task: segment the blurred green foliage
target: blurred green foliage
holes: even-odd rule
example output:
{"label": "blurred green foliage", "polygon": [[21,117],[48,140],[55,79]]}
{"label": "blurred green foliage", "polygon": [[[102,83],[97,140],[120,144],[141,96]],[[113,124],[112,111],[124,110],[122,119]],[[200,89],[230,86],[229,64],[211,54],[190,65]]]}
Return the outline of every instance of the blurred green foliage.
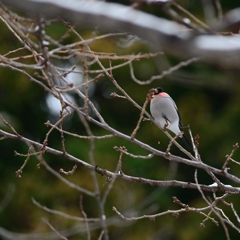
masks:
{"label": "blurred green foliage", "polygon": [[[177,104],[184,124],[190,126],[194,136],[199,133],[200,137],[199,149],[203,161],[215,167],[221,167],[225,159],[225,155],[231,151],[232,145],[239,141],[240,123],[240,93],[239,72],[219,68],[200,63],[195,63],[147,86],[140,86],[131,80],[128,66],[113,71],[113,75],[120,85],[138,104],[143,105],[148,90],[153,87],[161,86],[170,94]],[[36,158],[32,157],[23,171],[22,178],[16,178],[15,173],[23,163],[24,157],[14,156],[14,151],[26,154],[28,150],[27,146],[20,142],[7,139],[0,142],[0,159],[1,181],[0,195],[2,200],[8,190],[9,186],[16,186],[12,199],[0,215],[0,226],[14,232],[24,233],[35,232],[47,232],[52,231],[40,220],[44,216],[58,231],[75,226],[76,222],[46,212],[33,205],[31,198],[52,209],[76,216],[81,216],[79,205],[79,192],[70,188],[46,170],[43,165],[39,170],[36,166],[38,162]],[[46,92],[39,86],[30,81],[26,76],[5,68],[0,68],[0,112],[20,134],[36,141],[42,142],[48,129],[44,124],[48,119],[54,119],[46,104]],[[199,193],[194,190],[175,188],[164,188],[116,180],[108,198],[105,211],[108,218],[116,216],[112,209],[113,205],[126,216],[133,215],[151,214],[171,209],[179,209],[178,205],[173,203],[172,197],[177,196],[182,202],[194,207],[206,206]],[[158,218],[152,221],[146,219],[133,222],[125,222],[119,219],[118,225],[109,227],[110,239],[170,239],[187,240],[214,239],[225,239],[225,235],[221,226],[217,227],[213,222],[207,221],[204,229],[199,226],[204,217],[195,213],[183,213],[177,218],[169,214]],[[107,123],[111,126],[126,134],[131,134],[136,125],[141,112],[124,99],[109,97],[110,93],[115,91],[119,93],[107,78],[103,78],[96,84],[94,93],[91,99],[96,102]],[[125,174],[158,180],[176,179],[188,182],[193,182],[194,169],[183,165],[177,166],[163,158],[155,157],[149,160],[135,159],[123,156],[123,170]],[[146,151],[120,138],[96,140],[95,160],[98,166],[114,172],[120,154],[114,150],[113,146],[126,146],[129,152],[138,155],[148,155]],[[141,40],[126,48],[119,47],[117,38],[107,38],[90,44],[92,51],[115,53],[119,55],[153,51],[149,45]],[[168,142],[166,136],[154,125],[147,121],[142,123],[136,137],[144,142],[165,152]],[[134,62],[136,77],[142,80],[148,80],[151,76],[160,74],[159,66],[163,57],[159,56],[154,59],[144,59]],[[65,135],[66,150],[71,154],[89,163],[89,140],[82,140]],[[21,46],[17,40],[8,30],[2,21],[0,26],[2,34],[0,48],[2,55]],[[89,190],[94,190],[90,172],[79,166],[74,175],[65,177],[69,180]],[[61,157],[54,156],[46,153],[44,157],[52,168],[59,172],[60,167],[66,171],[71,170],[74,164]],[[79,134],[84,136],[85,131],[77,116],[74,112],[71,118],[66,119],[66,130]],[[83,195],[83,207],[89,217],[98,217],[98,208],[95,199]],[[47,33],[57,40],[68,30],[63,24],[59,23],[45,29]],[[55,131],[50,135],[49,146],[61,150],[61,141],[59,132]],[[182,1],[183,6],[187,7],[191,13],[198,14],[198,1]],[[236,1],[221,1],[224,12],[236,6]],[[204,172],[199,172],[199,182],[211,185],[211,180]],[[107,179],[98,175],[98,179],[101,192],[107,187]],[[92,30],[88,31],[76,28],[84,39],[92,37]],[[94,134],[103,135],[107,132],[91,124]],[[230,172],[239,176],[239,167],[232,163]],[[68,239],[86,239],[86,233],[80,233]],[[166,57],[172,65],[180,61],[164,54],[164,59]],[[76,40],[76,36],[71,34],[62,44]],[[230,233],[233,240],[239,237],[238,233],[230,228]],[[91,238],[96,240],[101,231],[96,229]],[[177,149],[173,147],[171,153],[183,156]],[[233,196],[229,199],[234,203],[238,202],[238,196]],[[236,151],[235,159],[240,159],[240,153]],[[1,123],[1,127],[6,131],[10,130]],[[223,209],[229,214],[228,208],[223,205]],[[236,210],[240,211],[238,204],[235,204]],[[203,16],[201,11],[197,17]],[[106,66],[110,63],[102,61]],[[121,63],[117,60],[114,64]]]}

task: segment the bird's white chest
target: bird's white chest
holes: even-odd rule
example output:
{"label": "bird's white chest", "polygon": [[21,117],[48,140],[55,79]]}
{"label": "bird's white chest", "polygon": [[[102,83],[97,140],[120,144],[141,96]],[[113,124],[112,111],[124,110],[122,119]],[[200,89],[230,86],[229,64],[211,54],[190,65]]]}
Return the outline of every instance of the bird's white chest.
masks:
{"label": "bird's white chest", "polygon": [[179,124],[179,118],[176,106],[173,100],[169,97],[156,97],[151,100],[150,109],[152,115],[154,119],[159,125],[162,128],[167,128],[174,132],[176,134],[180,133]]}

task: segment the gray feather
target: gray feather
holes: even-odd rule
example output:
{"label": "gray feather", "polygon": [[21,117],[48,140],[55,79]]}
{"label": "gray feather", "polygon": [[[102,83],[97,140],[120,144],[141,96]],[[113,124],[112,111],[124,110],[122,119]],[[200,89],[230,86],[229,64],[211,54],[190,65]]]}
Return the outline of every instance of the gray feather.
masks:
{"label": "gray feather", "polygon": [[179,121],[181,121],[179,117],[178,111],[175,103],[172,98],[169,96],[167,97],[155,97],[151,100],[150,109],[152,116],[162,129],[166,126],[166,128],[167,128],[177,135],[177,134],[181,133],[181,131]]}

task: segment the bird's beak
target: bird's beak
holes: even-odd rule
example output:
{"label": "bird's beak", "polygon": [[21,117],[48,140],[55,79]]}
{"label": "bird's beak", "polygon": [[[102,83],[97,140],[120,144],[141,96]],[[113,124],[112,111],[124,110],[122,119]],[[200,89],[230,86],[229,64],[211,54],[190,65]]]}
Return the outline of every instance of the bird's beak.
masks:
{"label": "bird's beak", "polygon": [[157,94],[158,92],[158,90],[156,89],[154,89],[154,93]]}

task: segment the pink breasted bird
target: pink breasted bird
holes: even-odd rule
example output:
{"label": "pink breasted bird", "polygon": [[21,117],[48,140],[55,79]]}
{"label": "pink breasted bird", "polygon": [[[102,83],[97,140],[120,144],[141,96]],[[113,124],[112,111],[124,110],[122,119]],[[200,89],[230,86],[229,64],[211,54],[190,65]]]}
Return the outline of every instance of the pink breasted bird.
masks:
{"label": "pink breasted bird", "polygon": [[188,149],[192,149],[192,146],[186,138],[182,131],[183,129],[183,125],[176,105],[174,101],[162,88],[159,87],[154,89],[154,93],[151,100],[150,106],[150,110],[152,115],[154,119],[162,129],[166,129],[166,128],[170,130],[181,138]]}

